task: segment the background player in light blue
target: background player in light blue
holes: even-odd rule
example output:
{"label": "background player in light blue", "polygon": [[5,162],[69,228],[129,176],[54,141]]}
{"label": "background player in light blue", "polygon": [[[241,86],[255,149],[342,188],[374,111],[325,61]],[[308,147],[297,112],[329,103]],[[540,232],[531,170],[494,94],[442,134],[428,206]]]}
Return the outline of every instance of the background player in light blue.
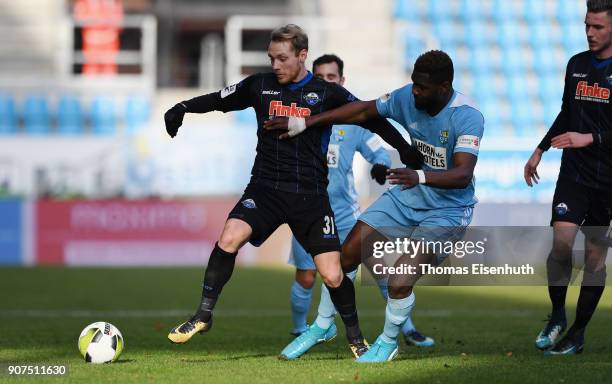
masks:
{"label": "background player in light blue", "polygon": [[[477,202],[474,193],[473,173],[484,128],[484,118],[467,97],[453,90],[452,85],[454,72],[452,61],[448,55],[441,51],[428,51],[416,60],[412,76],[413,83],[405,86],[376,100],[355,103],[306,119],[306,127],[324,123],[355,123],[378,116],[394,119],[406,129],[415,145],[424,156],[424,167],[417,171],[407,168],[389,170],[388,180],[393,184],[402,184],[387,191],[363,213],[343,244],[341,260],[344,272],[349,273],[357,269],[364,249],[370,249],[366,254],[371,256],[374,242],[397,237],[399,231],[402,237],[409,237],[416,240],[443,241],[458,239],[471,220],[473,207]],[[389,296],[386,309],[384,330],[367,353],[358,358],[357,362],[380,362],[390,360],[398,354],[397,338],[402,325],[414,306],[414,295],[412,289],[420,275],[391,275],[389,279]],[[413,257],[401,257],[397,263],[414,265],[439,262],[445,255],[418,254]],[[284,128],[283,124],[270,122],[267,129]]]}
{"label": "background player in light blue", "polygon": [[[359,152],[373,166],[370,174],[381,185],[386,182],[386,172],[391,165],[391,160],[378,137],[369,131],[357,126],[335,125],[332,130],[328,152],[328,176],[329,182],[328,191],[335,218],[340,241],[344,241],[360,214],[354,182],[352,166],[355,152]],[[289,262],[296,267],[296,277],[291,290],[291,302],[293,326],[292,334],[298,336],[308,330],[307,317],[311,302],[316,275],[316,269],[312,258],[293,237],[292,248]],[[313,74],[327,81],[343,85],[345,80],[343,73],[343,61],[335,55],[323,55],[313,62]],[[432,346],[435,341],[420,334],[415,328],[409,317],[403,327],[407,342],[420,346]],[[324,291],[318,315],[324,317],[323,323],[333,322],[336,310]],[[386,300],[388,292],[384,284],[381,292]],[[327,335],[329,339],[335,336],[335,326]],[[351,276],[354,280],[355,270]],[[331,327],[327,323],[326,328]]]}

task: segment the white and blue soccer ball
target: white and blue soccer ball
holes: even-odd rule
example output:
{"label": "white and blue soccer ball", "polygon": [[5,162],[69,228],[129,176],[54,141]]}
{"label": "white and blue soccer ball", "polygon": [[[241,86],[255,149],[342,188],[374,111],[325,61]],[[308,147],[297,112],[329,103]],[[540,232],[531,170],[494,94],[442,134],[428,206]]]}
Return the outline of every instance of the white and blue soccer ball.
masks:
{"label": "white and blue soccer ball", "polygon": [[121,354],[124,346],[123,336],[119,330],[112,324],[105,322],[95,322],[84,328],[79,337],[78,342],[79,351],[88,363],[108,363],[116,361]]}

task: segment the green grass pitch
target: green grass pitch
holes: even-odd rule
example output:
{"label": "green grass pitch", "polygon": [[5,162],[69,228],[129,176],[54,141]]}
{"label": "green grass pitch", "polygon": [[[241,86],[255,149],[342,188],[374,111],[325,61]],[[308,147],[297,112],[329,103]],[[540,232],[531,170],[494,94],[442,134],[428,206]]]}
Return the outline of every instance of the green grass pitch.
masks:
{"label": "green grass pitch", "polygon": [[[354,364],[341,331],[337,339],[328,344],[318,346],[298,361],[289,362],[277,360],[278,353],[291,340],[290,331],[289,290],[293,273],[289,269],[259,268],[236,269],[219,302],[212,331],[184,345],[171,345],[166,338],[167,330],[188,317],[199,300],[203,270],[196,268],[29,268],[1,268],[0,273],[0,361],[0,382],[24,382],[29,379],[13,379],[6,374],[7,364],[67,365],[69,373],[61,379],[36,377],[32,382],[195,383],[449,383],[597,383],[612,382],[612,296],[606,291],[588,330],[585,353],[571,357],[544,357],[533,345],[535,336],[542,326],[548,310],[546,287],[417,287],[417,304],[413,319],[419,329],[435,338],[436,346],[431,349],[419,349],[401,344],[399,357],[391,363],[365,366]],[[77,338],[82,328],[93,321],[109,321],[121,329],[125,339],[125,350],[117,363],[104,365],[91,365],[84,362],[77,349]],[[357,286],[357,293],[362,329],[371,342],[382,329],[384,306],[376,287]],[[579,288],[572,287],[568,295],[568,317],[572,320]],[[317,305],[319,292],[317,288],[313,308]]]}

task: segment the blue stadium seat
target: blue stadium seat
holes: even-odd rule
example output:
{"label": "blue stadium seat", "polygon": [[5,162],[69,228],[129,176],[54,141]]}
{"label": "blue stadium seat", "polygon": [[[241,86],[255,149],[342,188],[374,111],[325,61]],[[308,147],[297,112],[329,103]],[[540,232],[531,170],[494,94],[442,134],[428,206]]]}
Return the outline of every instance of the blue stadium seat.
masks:
{"label": "blue stadium seat", "polygon": [[526,0],[524,17],[531,23],[538,23],[547,24],[550,20],[551,15],[550,10],[547,9],[547,2],[543,0]]}
{"label": "blue stadium seat", "polygon": [[476,73],[475,78],[473,91],[473,95],[472,95],[479,105],[483,105],[490,100],[494,100],[499,93],[499,90],[496,88],[495,75],[491,73],[481,71]]}
{"label": "blue stadium seat", "polygon": [[437,22],[454,18],[457,13],[455,6],[455,2],[443,1],[428,1],[428,14],[432,21]]}
{"label": "blue stadium seat", "polygon": [[125,109],[125,120],[127,133],[137,133],[149,120],[151,112],[151,105],[149,99],[141,95],[132,95],[127,98]]}
{"label": "blue stadium seat", "polygon": [[509,48],[503,51],[502,68],[506,76],[513,76],[517,74],[523,74],[528,70],[532,68],[531,62],[529,61],[529,57],[525,49],[520,47],[516,47],[514,48]]}
{"label": "blue stadium seat", "polygon": [[494,99],[490,99],[488,100],[478,101],[479,108],[484,117],[485,121],[485,126],[487,130],[493,129],[497,128],[501,121],[499,110],[499,101]]}
{"label": "blue stadium seat", "polygon": [[469,20],[465,26],[466,30],[466,39],[467,45],[471,48],[479,47],[490,43],[494,38],[486,22],[481,20]]}
{"label": "blue stadium seat", "polygon": [[533,108],[531,100],[528,98],[524,97],[519,100],[512,100],[511,105],[512,113],[511,118],[514,131],[516,135],[524,137],[529,136],[533,136],[536,128],[534,124],[533,113],[532,108]]}
{"label": "blue stadium seat", "polygon": [[90,113],[93,133],[98,134],[111,134],[115,132],[116,128],[116,115],[114,101],[112,98],[104,96],[98,96],[92,101]]}
{"label": "blue stadium seat", "polygon": [[507,0],[495,0],[493,4],[492,12],[494,20],[498,23],[523,17],[524,13],[524,1],[514,0],[509,1]]}
{"label": "blue stadium seat", "polygon": [[63,134],[79,134],[83,133],[83,115],[80,102],[77,97],[70,95],[64,95],[59,100],[57,112],[58,133]]}
{"label": "blue stadium seat", "polygon": [[539,24],[538,22],[529,24],[529,42],[534,49],[538,50],[542,50],[546,49],[551,46],[551,27],[541,22]]}
{"label": "blue stadium seat", "polygon": [[557,18],[561,24],[575,24],[584,20],[585,15],[586,11],[586,1],[570,0],[564,0],[562,1],[556,1],[556,14]]}
{"label": "blue stadium seat", "polygon": [[521,33],[521,26],[516,22],[507,20],[498,24],[497,25],[497,39],[498,43],[504,50],[514,48],[522,44]]}
{"label": "blue stadium seat", "polygon": [[461,0],[459,9],[459,13],[462,18],[464,22],[475,20],[481,20],[483,13],[482,6],[479,1],[469,0]]}
{"label": "blue stadium seat", "polygon": [[549,47],[541,47],[534,50],[534,59],[533,68],[534,72],[540,76],[544,76],[559,73],[562,69],[565,63],[561,63],[556,56],[554,50]]}
{"label": "blue stadium seat", "polygon": [[541,99],[543,104],[545,105],[551,100],[557,103],[559,109],[561,104],[563,95],[564,81],[564,74],[558,73],[551,74],[546,75],[542,76],[538,79],[539,83],[538,85],[539,93]]}
{"label": "blue stadium seat", "polygon": [[460,42],[464,41],[464,30],[460,24],[450,19],[440,20],[434,23],[434,30],[435,34],[439,41],[441,45],[449,44],[454,45]]}
{"label": "blue stadium seat", "polygon": [[422,11],[419,6],[410,0],[395,0],[393,6],[393,17],[409,21],[422,19],[424,15]]}
{"label": "blue stadium seat", "polygon": [[475,75],[479,75],[484,74],[489,72],[493,69],[490,62],[490,50],[485,47],[476,47],[471,50],[470,64],[470,68],[471,72]]}
{"label": "blue stadium seat", "polygon": [[15,103],[14,99],[11,95],[7,94],[0,94],[0,134],[15,133],[17,129],[17,116],[15,108]]}
{"label": "blue stadium seat", "polygon": [[551,99],[543,100],[543,122],[546,127],[550,127],[556,118],[559,113],[561,109],[561,100]]}
{"label": "blue stadium seat", "polygon": [[28,95],[24,102],[23,115],[25,126],[25,132],[32,134],[47,134],[50,130],[50,120],[48,104],[46,97],[39,95]]}
{"label": "blue stadium seat", "polygon": [[408,68],[412,68],[413,65],[416,59],[425,51],[426,47],[425,42],[418,38],[414,38],[414,36],[405,36],[405,54],[404,61],[405,59],[405,64]]}
{"label": "blue stadium seat", "polygon": [[575,54],[587,50],[588,48],[587,40],[583,24],[574,23],[565,25],[563,29],[563,35],[562,44],[568,55],[568,59]]}

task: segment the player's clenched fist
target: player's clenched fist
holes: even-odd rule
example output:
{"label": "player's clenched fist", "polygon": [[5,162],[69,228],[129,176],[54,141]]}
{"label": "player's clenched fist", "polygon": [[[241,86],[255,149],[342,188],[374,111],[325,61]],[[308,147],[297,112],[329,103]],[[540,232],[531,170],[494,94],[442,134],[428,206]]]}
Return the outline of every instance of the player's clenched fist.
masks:
{"label": "player's clenched fist", "polygon": [[178,129],[182,124],[184,115],[187,111],[186,106],[182,103],[178,103],[167,111],[164,115],[164,119],[167,133],[172,137],[175,137],[178,131]]}

